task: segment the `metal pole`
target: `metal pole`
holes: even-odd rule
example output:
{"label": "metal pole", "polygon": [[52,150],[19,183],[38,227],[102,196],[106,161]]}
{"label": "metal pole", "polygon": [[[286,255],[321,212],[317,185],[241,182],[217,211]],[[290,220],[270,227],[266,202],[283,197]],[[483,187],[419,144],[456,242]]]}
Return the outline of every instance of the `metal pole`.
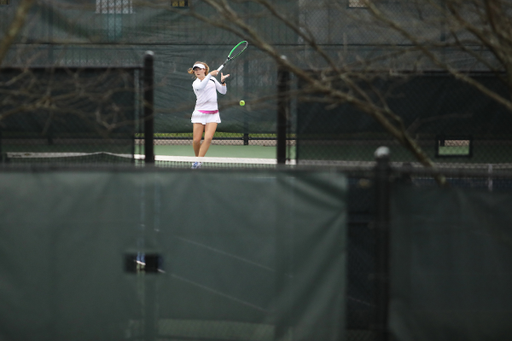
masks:
{"label": "metal pole", "polygon": [[2,132],[0,128],[0,162],[1,164],[4,160],[4,156],[2,152]]}
{"label": "metal pole", "polygon": [[[291,283],[293,251],[292,240],[293,240],[289,225],[289,207],[284,201],[278,201],[276,204],[275,244],[275,291],[273,311],[274,333],[273,341],[283,341],[289,339],[289,332],[293,325],[293,304],[291,290],[292,290]],[[278,174],[277,177],[282,177],[282,174]]]}
{"label": "metal pole", "polygon": [[289,86],[290,76],[289,72],[285,70],[280,66],[278,70],[277,85],[278,100],[277,107],[277,164],[286,164],[286,137],[288,117],[289,107]]}
{"label": "metal pole", "polygon": [[390,163],[390,152],[388,147],[379,147],[375,153],[376,164],[375,173],[375,226],[375,276],[374,274],[376,296],[375,301],[376,305],[374,327],[377,341],[385,341],[389,340],[388,320],[389,296],[389,280],[390,282],[389,267],[390,231],[390,176],[391,172]]}
{"label": "metal pole", "polygon": [[[244,79],[244,83],[243,98],[245,99],[247,94],[249,93],[250,89],[249,85],[250,77],[248,77],[249,73],[249,63],[246,59],[244,62],[244,71],[243,75]],[[249,126],[248,121],[247,112],[248,111],[244,110],[244,116],[243,114],[244,120],[243,118],[244,125],[243,132],[244,130],[243,139],[243,144],[245,145],[249,145]]]}
{"label": "metal pole", "polygon": [[147,51],[144,57],[144,73],[143,77],[144,87],[144,136],[145,158],[145,164],[149,163],[154,164],[155,160],[154,149],[154,55],[152,51]]}

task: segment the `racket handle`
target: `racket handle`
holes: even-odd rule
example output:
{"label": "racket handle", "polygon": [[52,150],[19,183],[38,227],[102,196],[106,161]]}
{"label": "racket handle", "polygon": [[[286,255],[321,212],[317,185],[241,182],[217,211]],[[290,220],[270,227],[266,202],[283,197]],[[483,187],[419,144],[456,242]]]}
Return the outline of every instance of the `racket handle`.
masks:
{"label": "racket handle", "polygon": [[220,66],[217,70],[217,71],[221,71],[224,67],[224,64]]}

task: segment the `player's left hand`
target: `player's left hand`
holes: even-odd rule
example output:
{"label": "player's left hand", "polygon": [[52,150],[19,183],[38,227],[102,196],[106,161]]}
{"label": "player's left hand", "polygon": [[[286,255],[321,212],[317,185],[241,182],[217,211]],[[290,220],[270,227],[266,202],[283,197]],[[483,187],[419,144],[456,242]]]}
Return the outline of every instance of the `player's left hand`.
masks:
{"label": "player's left hand", "polygon": [[221,82],[222,84],[225,80],[227,78],[231,75],[230,74],[224,75],[221,71]]}

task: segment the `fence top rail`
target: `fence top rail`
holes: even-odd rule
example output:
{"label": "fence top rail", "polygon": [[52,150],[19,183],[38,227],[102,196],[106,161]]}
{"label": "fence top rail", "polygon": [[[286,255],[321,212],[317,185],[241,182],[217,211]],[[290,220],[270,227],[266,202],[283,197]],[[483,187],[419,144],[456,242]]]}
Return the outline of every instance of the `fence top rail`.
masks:
{"label": "fence top rail", "polygon": [[109,66],[93,65],[35,65],[27,66],[1,66],[0,70],[9,71],[13,71],[34,70],[40,71],[41,70],[89,70],[96,71],[119,70],[142,70],[144,67],[141,65],[111,65]]}

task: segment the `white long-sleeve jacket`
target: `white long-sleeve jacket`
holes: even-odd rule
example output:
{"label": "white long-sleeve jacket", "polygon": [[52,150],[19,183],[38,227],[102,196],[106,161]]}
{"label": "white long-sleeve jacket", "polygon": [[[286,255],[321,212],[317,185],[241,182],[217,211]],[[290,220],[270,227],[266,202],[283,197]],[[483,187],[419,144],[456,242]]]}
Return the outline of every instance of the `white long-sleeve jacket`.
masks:
{"label": "white long-sleeve jacket", "polygon": [[209,74],[201,81],[198,77],[193,83],[192,86],[197,99],[194,111],[199,110],[211,111],[218,110],[217,91],[221,94],[225,95],[227,92],[227,86],[220,84],[220,82]]}

